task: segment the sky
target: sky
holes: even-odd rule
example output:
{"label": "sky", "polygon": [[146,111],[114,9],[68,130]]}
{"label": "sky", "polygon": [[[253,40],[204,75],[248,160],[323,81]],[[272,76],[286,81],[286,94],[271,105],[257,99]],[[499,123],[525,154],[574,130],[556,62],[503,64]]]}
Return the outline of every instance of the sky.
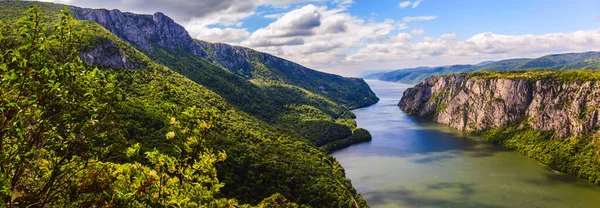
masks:
{"label": "sky", "polygon": [[60,3],[92,8],[104,8],[146,14],[163,12],[185,27],[193,38],[213,42],[221,42],[248,47],[293,61],[316,70],[350,76],[359,76],[374,71],[390,70],[420,66],[433,66],[457,64],[474,64],[485,61],[511,58],[536,57],[556,53],[600,51],[600,0],[531,0],[527,1],[513,0],[470,0],[466,1],[440,0],[222,0],[44,0]]}

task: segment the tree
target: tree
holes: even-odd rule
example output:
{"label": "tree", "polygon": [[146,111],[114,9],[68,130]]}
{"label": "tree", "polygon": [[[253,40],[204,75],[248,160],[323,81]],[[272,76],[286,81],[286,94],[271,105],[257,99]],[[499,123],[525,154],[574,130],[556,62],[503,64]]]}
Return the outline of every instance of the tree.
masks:
{"label": "tree", "polygon": [[75,29],[76,23],[65,9],[60,12],[60,21],[50,27],[41,20],[42,12],[37,6],[31,6],[17,23],[17,28],[3,24],[0,39],[0,106],[0,199],[9,207],[29,205],[45,206],[61,200],[77,184],[73,176],[87,167],[93,157],[104,154],[110,146],[108,139],[118,139],[118,125],[113,119],[114,106],[121,100],[121,93],[117,86],[115,77],[83,64],[78,55],[81,47],[81,36]]}

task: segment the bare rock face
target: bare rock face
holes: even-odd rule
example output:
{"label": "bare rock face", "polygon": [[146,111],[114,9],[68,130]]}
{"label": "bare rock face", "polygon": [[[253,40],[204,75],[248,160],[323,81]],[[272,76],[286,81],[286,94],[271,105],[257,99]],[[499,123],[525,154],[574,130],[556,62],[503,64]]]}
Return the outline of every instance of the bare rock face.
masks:
{"label": "bare rock face", "polygon": [[399,104],[400,108],[409,114],[429,118],[439,123],[445,124],[460,130],[471,131],[477,131],[502,127],[517,122],[523,122],[538,130],[555,132],[555,136],[563,137],[582,135],[590,133],[600,125],[598,118],[600,107],[600,82],[579,82],[567,83],[554,80],[490,79],[460,75],[452,75],[441,77],[430,77],[418,85],[405,91]]}
{"label": "bare rock face", "polygon": [[130,61],[125,55],[123,51],[117,46],[117,44],[107,39],[99,42],[93,49],[80,52],[80,56],[82,60],[86,63],[103,68],[117,68],[115,69],[124,68],[128,68],[132,69],[135,68],[142,68],[146,66],[142,64]]}
{"label": "bare rock face", "polygon": [[90,20],[96,22],[101,25],[112,33],[118,36],[129,43],[146,50],[153,51],[155,45],[165,48],[172,49],[183,49],[197,56],[204,58],[208,58],[207,54],[195,42],[188,33],[185,28],[175,22],[170,18],[159,12],[152,15],[142,15],[118,11],[120,10],[91,9],[75,7],[69,9],[74,12],[76,18],[80,20]]}

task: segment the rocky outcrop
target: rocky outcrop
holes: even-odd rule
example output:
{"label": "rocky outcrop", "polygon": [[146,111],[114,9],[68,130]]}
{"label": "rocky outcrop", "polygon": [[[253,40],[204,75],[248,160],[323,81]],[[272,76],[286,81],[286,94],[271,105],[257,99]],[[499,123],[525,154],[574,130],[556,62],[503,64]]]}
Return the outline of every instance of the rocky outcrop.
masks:
{"label": "rocky outcrop", "polygon": [[112,33],[131,44],[146,50],[154,50],[154,45],[170,49],[183,49],[199,57],[208,58],[207,54],[195,42],[188,33],[185,28],[175,22],[170,18],[159,12],[152,15],[143,15],[124,12],[117,10],[95,9],[91,9],[75,7],[70,7],[70,10],[74,12],[74,16],[80,20],[91,20],[101,25]]}
{"label": "rocky outcrop", "polygon": [[522,125],[526,124],[537,130],[554,132],[555,136],[562,138],[592,133],[600,124],[598,117],[600,109],[600,82],[589,81],[585,82],[567,82],[549,79],[540,80],[520,79],[501,79],[462,75],[439,76],[430,77],[418,85],[405,91],[399,104],[400,108],[409,114],[430,118],[436,122],[449,125],[454,128],[467,131],[479,131],[506,126],[515,123]]}
{"label": "rocky outcrop", "polygon": [[93,48],[88,50],[81,51],[80,54],[81,59],[86,63],[103,68],[131,68],[129,69],[138,68],[142,68],[146,66],[141,63],[133,62],[127,58],[125,54],[121,48],[119,48],[117,44],[107,39],[98,41],[97,45]]}

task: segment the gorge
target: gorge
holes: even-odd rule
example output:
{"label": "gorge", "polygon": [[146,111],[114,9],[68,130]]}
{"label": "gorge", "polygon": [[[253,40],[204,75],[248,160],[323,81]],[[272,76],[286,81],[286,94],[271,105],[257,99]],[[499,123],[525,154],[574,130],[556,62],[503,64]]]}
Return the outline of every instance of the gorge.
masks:
{"label": "gorge", "polygon": [[[425,31],[416,27],[408,34],[401,31],[419,22],[434,20],[438,16],[426,16],[386,19],[380,24],[345,12],[355,1],[186,1],[185,7],[141,14],[118,10],[126,8],[139,12],[130,2],[161,9],[175,4],[171,0],[152,5],[146,1],[124,1],[104,9],[110,1],[99,1],[98,8],[86,8],[84,1],[48,1],[73,3],[80,6],[45,2],[0,0],[0,207],[282,207],[593,207],[600,203],[600,72],[600,52],[554,54],[533,59],[514,59],[476,64],[416,68],[372,75],[374,79],[408,83],[412,85],[349,77],[313,69],[297,63],[308,63],[315,68],[337,65],[328,69],[340,74],[351,74],[356,68],[388,63],[406,51],[413,60],[446,59],[449,52],[455,56],[501,53],[484,41],[458,40],[456,34],[437,34],[439,38],[424,36]],[[574,33],[579,39],[571,41],[568,34],[559,34],[560,38],[580,51],[588,50],[600,31]],[[238,5],[246,16],[228,23],[191,25],[198,17],[219,21],[209,14],[229,15]],[[203,39],[208,31],[244,32],[246,40],[221,43]],[[418,1],[401,1],[396,9],[414,9],[422,3]],[[259,13],[257,9],[290,10],[287,14]],[[250,34],[243,22],[237,20],[258,21]],[[548,36],[524,36],[554,43]],[[497,38],[492,32],[474,38]],[[184,10],[197,16],[182,17],[179,13]],[[454,53],[461,49],[476,50],[471,53]],[[252,37],[270,40],[252,42]],[[553,47],[566,47],[562,44],[546,44]],[[347,33],[354,37],[339,38]]]}

